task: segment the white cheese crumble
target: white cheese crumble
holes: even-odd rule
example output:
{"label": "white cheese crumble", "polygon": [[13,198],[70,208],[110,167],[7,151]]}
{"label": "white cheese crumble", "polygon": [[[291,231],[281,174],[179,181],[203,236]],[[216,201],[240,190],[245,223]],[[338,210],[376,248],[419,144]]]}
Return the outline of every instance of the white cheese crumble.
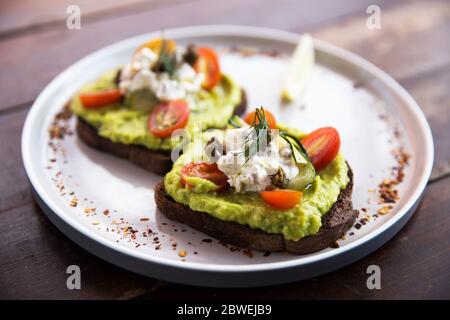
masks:
{"label": "white cheese crumble", "polygon": [[227,130],[224,141],[224,145],[226,153],[218,158],[217,163],[218,167],[228,178],[228,183],[234,188],[237,193],[256,192],[266,190],[272,186],[271,176],[275,175],[281,167],[289,181],[297,175],[299,171],[295,162],[291,155],[289,146],[280,147],[279,139],[278,135],[273,135],[272,139],[265,150],[259,151],[251,157],[245,163],[245,157],[244,153],[245,145],[245,140],[252,129],[250,126],[237,129]]}
{"label": "white cheese crumble", "polygon": [[158,100],[165,101],[180,99],[185,99],[189,95],[197,92],[201,89],[201,85],[204,79],[204,75],[195,71],[190,65],[182,61],[182,49],[178,48],[176,53],[177,61],[177,65],[174,74],[170,77],[167,72],[160,72],[156,73],[151,70],[158,59],[158,55],[148,48],[143,48],[133,55],[132,61],[123,67],[119,85],[120,89],[125,92],[130,91],[136,91],[142,89],[148,89],[155,95]]}

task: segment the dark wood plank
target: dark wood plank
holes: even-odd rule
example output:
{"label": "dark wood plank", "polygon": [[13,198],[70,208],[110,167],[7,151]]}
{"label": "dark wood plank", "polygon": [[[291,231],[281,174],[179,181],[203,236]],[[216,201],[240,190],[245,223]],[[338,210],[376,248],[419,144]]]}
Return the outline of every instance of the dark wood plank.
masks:
{"label": "dark wood plank", "polygon": [[[57,230],[33,202],[0,214],[0,241],[2,245],[0,252],[0,299],[96,299],[126,299],[152,290],[159,285],[158,281],[131,273],[109,264],[88,253],[76,245]],[[69,265],[78,265],[81,270],[81,290],[68,290],[66,285],[67,277],[66,270]]]}
{"label": "dark wood plank", "polygon": [[9,209],[31,203],[32,197],[24,168],[23,168],[20,149],[21,147],[21,130],[27,110],[1,117],[0,118],[0,145],[1,153],[0,176],[2,177],[0,180],[0,213]]}
{"label": "dark wood plank", "polygon": [[430,70],[436,70],[450,64],[450,44],[448,40],[450,32],[450,2],[445,0],[433,0],[429,1],[410,1],[406,4],[398,3],[392,7],[387,8],[382,4],[378,4],[381,9],[381,30],[371,30],[366,27],[367,15],[363,12],[347,17],[328,27],[313,30],[312,34],[316,37],[352,51],[374,63],[397,79],[405,79]]}
{"label": "dark wood plank", "polygon": [[[285,285],[264,288],[242,289],[237,290],[227,289],[201,288],[172,284],[167,284],[160,288],[154,293],[143,295],[141,299],[209,299],[213,300],[236,299],[250,300],[255,299],[450,299],[450,257],[449,252],[450,234],[447,229],[450,224],[450,216],[447,211],[450,206],[450,178],[429,185],[420,207],[411,220],[394,238],[377,251],[365,258],[349,266],[332,273],[309,280]],[[381,290],[369,290],[365,284],[369,275],[366,272],[369,265],[378,265],[381,270]]]}
{"label": "dark wood plank", "polygon": [[[81,30],[67,30],[64,21],[49,30],[40,30],[0,41],[0,70],[0,87],[2,98],[0,102],[0,109],[8,108],[25,104],[33,100],[49,81],[66,67],[91,52],[104,46],[125,38],[150,31],[195,24],[246,24],[284,29],[297,29],[303,26],[320,23],[354,11],[363,12],[371,0],[349,0],[337,2],[332,0],[324,0],[321,6],[312,7],[309,1],[283,0],[270,0],[262,2],[257,0],[248,0],[244,2],[240,0],[218,1],[213,5],[207,0],[201,0],[193,2],[186,2],[168,7],[164,7],[140,12],[135,14],[87,23],[82,22]],[[33,81],[26,81],[26,86],[20,84],[31,77]],[[379,3],[387,3],[389,0],[380,0]]]}
{"label": "dark wood plank", "polygon": [[24,1],[4,1],[0,2],[0,38],[10,37],[16,35],[17,33],[34,32],[39,29],[53,27],[64,24],[68,14],[66,13],[67,7],[74,4],[80,7],[83,21],[90,22],[112,16],[122,16],[144,10],[153,10],[161,7],[173,5],[185,0],[154,0],[150,1],[146,0],[130,0],[126,1],[114,0],[98,0],[94,1],[84,0],[79,0],[75,3],[70,0],[61,0],[57,1],[49,0],[28,0]]}

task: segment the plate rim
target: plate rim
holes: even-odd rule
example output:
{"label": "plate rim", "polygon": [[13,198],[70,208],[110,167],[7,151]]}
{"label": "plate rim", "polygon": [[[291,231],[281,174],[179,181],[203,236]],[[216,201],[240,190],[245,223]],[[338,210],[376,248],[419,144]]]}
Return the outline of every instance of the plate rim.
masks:
{"label": "plate rim", "polygon": [[[209,264],[186,261],[182,263],[162,257],[154,256],[134,250],[112,241],[108,240],[70,216],[49,197],[36,172],[30,147],[33,136],[32,128],[43,101],[50,96],[59,83],[63,82],[73,70],[80,68],[91,60],[106,54],[112,55],[114,51],[137,41],[141,38],[158,36],[161,31],[153,31],[119,41],[95,51],[74,63],[59,74],[44,88],[34,102],[28,113],[23,127],[21,143],[22,158],[27,176],[32,186],[51,211],[71,227],[85,236],[118,253],[128,255],[145,262],[154,263],[180,269],[191,269],[197,271],[234,273],[232,272],[270,271],[288,268],[295,268],[333,258],[343,253],[348,252],[378,237],[397,223],[400,219],[406,215],[423,193],[431,173],[434,157],[434,145],[430,127],[423,112],[415,100],[400,84],[384,71],[365,59],[347,50],[314,38],[314,49],[326,52],[357,66],[373,75],[396,93],[412,109],[412,114],[420,127],[420,132],[425,140],[425,153],[424,166],[414,192],[406,202],[399,210],[396,215],[371,232],[352,242],[336,249],[310,256],[301,256],[297,259],[283,261],[244,265],[226,265],[213,263]],[[295,45],[301,34],[269,28],[261,27],[230,25],[197,25],[164,30],[165,34],[171,37],[222,36],[250,37],[287,42]]]}

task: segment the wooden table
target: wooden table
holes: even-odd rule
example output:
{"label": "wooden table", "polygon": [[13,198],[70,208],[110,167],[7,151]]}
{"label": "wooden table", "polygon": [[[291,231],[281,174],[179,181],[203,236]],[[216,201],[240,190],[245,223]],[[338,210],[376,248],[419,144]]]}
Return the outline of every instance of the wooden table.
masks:
{"label": "wooden table", "polygon": [[[205,0],[142,1],[132,0],[125,5],[119,0],[29,1],[1,1],[0,6],[0,177],[0,298],[121,298],[251,298],[296,299],[315,298],[450,298],[450,4],[448,0],[425,1],[351,0],[342,1],[238,0],[217,1]],[[232,290],[190,287],[158,281],[133,274],[109,264],[88,253],[69,240],[53,226],[34,202],[22,164],[20,150],[20,137],[23,123],[28,110],[39,93],[50,80],[69,65],[91,52],[118,40],[153,30],[193,24],[241,24],[271,27],[297,32],[310,32],[316,37],[353,51],[384,69],[400,82],[417,100],[426,114],[433,132],[436,150],[436,158],[432,176],[420,207],[406,227],[391,241],[371,255],[343,269],[311,280],[267,288]],[[83,278],[81,290],[66,290],[66,267],[72,264],[81,265]],[[380,265],[382,272],[382,290],[368,290],[366,286],[366,267],[372,264]],[[81,30],[66,29],[66,7],[74,2],[82,9]],[[381,30],[369,30],[366,26],[366,9],[371,3],[381,6]]]}

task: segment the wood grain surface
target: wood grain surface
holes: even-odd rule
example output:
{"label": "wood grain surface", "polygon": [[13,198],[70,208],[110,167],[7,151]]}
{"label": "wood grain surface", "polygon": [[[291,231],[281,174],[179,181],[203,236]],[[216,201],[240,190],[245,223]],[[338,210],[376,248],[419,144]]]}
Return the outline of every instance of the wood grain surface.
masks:
{"label": "wood grain surface", "polygon": [[[337,298],[384,299],[397,298],[450,298],[450,90],[450,2],[445,0],[419,1],[375,1],[381,8],[381,30],[366,29],[366,7],[375,2],[370,0],[278,1],[239,0],[219,1],[204,0],[146,1],[142,0],[122,1],[49,1],[0,1],[0,152],[0,298],[101,299],[146,299],[194,298],[207,299],[236,298],[272,299]],[[199,24],[240,24],[271,27],[296,32],[310,32],[316,37],[353,51],[379,66],[393,76],[415,97],[428,118],[435,140],[436,158],[432,176],[420,207],[405,228],[387,244],[369,256],[341,270],[310,280],[263,289],[228,290],[182,286],[139,276],[111,265],[88,253],[69,240],[52,225],[35,203],[22,164],[20,150],[20,134],[28,110],[39,93],[54,76],[82,57],[101,47],[137,34],[172,27]],[[82,289],[69,291],[66,287],[66,267],[71,264],[80,265],[83,273]],[[69,4],[78,4],[82,11],[82,29],[69,31],[65,25],[66,9]],[[373,263],[382,268],[382,290],[368,290],[366,286],[366,267]]]}

